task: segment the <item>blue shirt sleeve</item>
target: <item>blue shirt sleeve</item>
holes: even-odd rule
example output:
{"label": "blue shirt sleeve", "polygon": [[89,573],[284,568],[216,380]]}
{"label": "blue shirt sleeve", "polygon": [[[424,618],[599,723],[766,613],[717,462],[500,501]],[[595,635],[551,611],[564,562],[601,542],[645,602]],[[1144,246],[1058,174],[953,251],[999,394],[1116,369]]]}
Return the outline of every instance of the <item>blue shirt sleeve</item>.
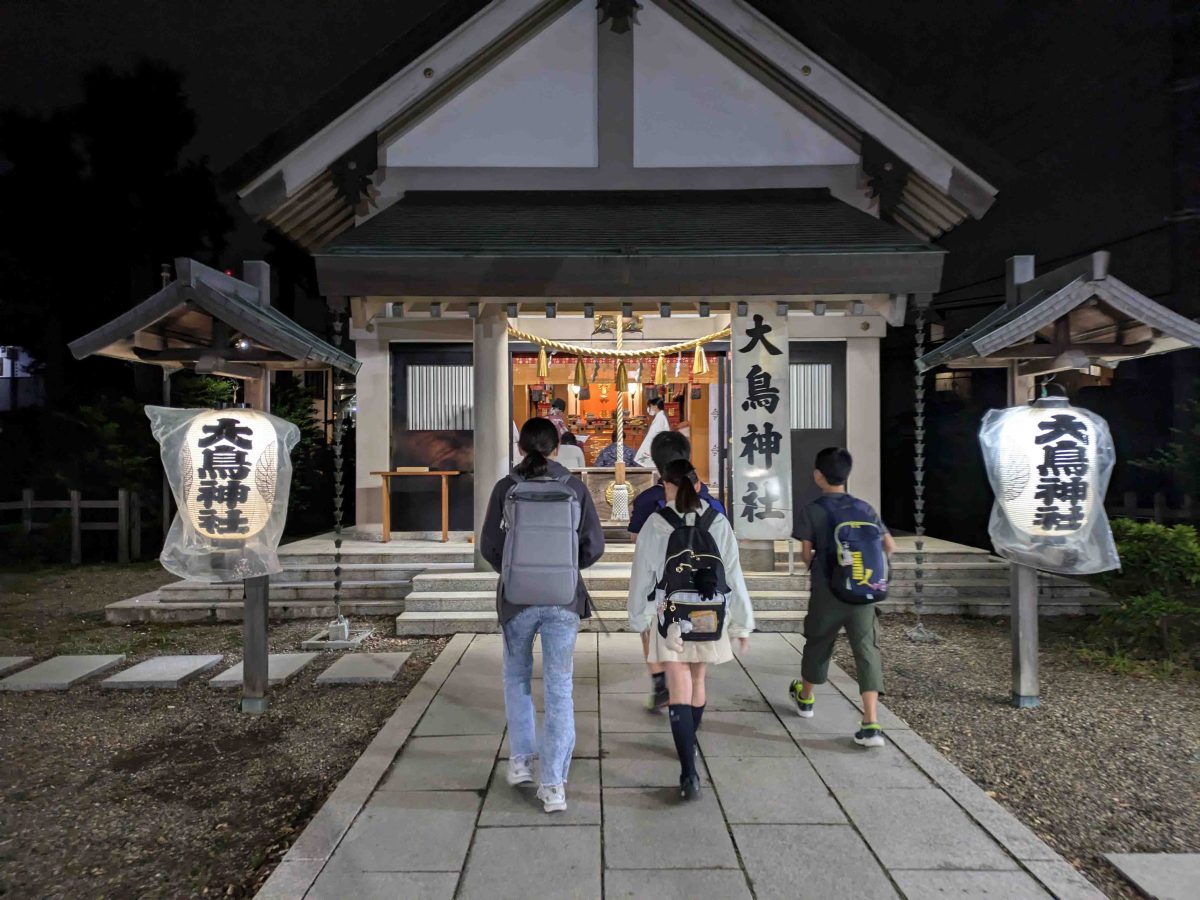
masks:
{"label": "blue shirt sleeve", "polygon": [[664,498],[665,494],[661,486],[655,485],[640,494],[635,498],[631,512],[628,531],[633,534],[639,533],[648,519],[655,511],[660,501]]}

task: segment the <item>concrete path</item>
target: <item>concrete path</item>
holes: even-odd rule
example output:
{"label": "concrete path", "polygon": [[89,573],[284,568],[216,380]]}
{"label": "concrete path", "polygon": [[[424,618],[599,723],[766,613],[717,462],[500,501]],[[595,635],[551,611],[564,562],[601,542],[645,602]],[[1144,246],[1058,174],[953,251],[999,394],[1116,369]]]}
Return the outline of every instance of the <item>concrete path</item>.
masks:
{"label": "concrete path", "polygon": [[258,896],[283,898],[468,897],[840,898],[909,897],[1099,898],[1103,896],[1058,855],[891,713],[880,712],[890,745],[877,751],[858,748],[849,737],[860,721],[855,684],[839,669],[819,694],[815,719],[799,719],[785,693],[799,669],[801,638],[795,635],[755,634],[746,658],[712,670],[700,743],[705,787],[700,801],[682,806],[676,798],[678,767],[666,717],[643,709],[646,685],[638,636],[582,634],[575,654],[577,742],[565,814],[545,815],[530,788],[511,789],[503,779],[507,754],[498,635],[457,635],[413,690],[306,829]]}

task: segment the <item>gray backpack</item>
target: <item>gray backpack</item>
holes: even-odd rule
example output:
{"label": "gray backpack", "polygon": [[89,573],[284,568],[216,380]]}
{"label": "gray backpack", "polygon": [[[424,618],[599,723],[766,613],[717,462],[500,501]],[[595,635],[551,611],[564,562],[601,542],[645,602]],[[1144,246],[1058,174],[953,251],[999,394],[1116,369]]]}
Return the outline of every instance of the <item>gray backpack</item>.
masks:
{"label": "gray backpack", "polygon": [[505,498],[502,527],[506,533],[501,574],[506,602],[520,606],[564,606],[573,603],[579,576],[578,553],[581,504],[570,484],[570,475],[527,479],[514,472],[509,475],[516,482]]}

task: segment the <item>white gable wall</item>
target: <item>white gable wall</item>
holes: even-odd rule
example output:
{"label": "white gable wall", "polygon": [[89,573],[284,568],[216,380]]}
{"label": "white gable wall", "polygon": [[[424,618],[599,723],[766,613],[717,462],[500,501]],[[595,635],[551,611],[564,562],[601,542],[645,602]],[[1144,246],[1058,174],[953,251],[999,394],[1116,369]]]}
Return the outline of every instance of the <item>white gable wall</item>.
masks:
{"label": "white gable wall", "polygon": [[651,2],[646,2],[634,31],[634,165],[639,167],[770,166],[839,165],[857,163],[858,154],[813,122],[764,85]]}
{"label": "white gable wall", "polygon": [[596,93],[597,81],[597,27],[595,10],[582,1],[492,69],[385,149],[386,166],[419,167],[588,167],[597,165]]}

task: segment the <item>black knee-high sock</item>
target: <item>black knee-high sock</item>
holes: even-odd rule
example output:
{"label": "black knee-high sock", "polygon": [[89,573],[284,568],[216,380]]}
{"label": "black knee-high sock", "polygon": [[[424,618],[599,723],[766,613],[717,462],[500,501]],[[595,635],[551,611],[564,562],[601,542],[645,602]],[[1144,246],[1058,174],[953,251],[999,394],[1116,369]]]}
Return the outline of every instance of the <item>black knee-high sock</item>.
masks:
{"label": "black knee-high sock", "polygon": [[695,731],[699,731],[706,705],[699,706],[692,706],[692,712]]}
{"label": "black knee-high sock", "polygon": [[696,773],[695,762],[695,724],[693,716],[693,707],[689,704],[669,704],[669,715],[673,737],[681,765],[681,776],[694,777]]}
{"label": "black knee-high sock", "polygon": [[666,677],[665,673],[652,673],[652,682],[654,690],[666,690]]}

